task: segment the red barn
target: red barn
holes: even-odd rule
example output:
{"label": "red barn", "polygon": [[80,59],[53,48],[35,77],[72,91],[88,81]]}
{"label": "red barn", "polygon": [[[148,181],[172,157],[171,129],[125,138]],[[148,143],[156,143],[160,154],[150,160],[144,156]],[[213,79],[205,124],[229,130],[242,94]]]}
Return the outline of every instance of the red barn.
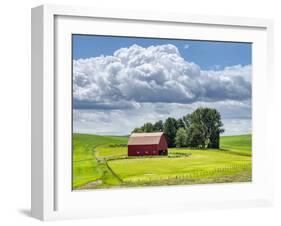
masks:
{"label": "red barn", "polygon": [[132,133],[130,137],[129,136],[128,147],[128,156],[134,156],[153,155],[167,155],[168,153],[168,146],[166,138],[163,132],[156,132],[154,133]]}

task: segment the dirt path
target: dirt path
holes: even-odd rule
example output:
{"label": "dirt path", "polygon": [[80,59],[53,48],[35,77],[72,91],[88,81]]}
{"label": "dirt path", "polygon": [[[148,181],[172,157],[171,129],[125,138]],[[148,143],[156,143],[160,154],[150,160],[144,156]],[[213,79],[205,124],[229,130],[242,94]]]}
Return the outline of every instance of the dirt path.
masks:
{"label": "dirt path", "polygon": [[98,180],[96,181],[90,182],[86,184],[79,187],[78,190],[81,189],[81,190],[84,189],[91,189],[96,187],[97,186],[102,184],[102,180]]}
{"label": "dirt path", "polygon": [[114,172],[108,164],[107,160],[105,160],[105,164],[110,172],[112,173],[112,175],[116,177],[119,181],[119,182],[123,182],[121,178]]}
{"label": "dirt path", "polygon": [[95,188],[98,186],[99,186],[104,183],[107,184],[107,180],[111,179],[110,178],[110,177],[117,181],[117,183],[122,183],[122,179],[111,169],[107,162],[107,159],[104,157],[97,157],[96,154],[99,151],[96,149],[99,145],[95,146],[94,146],[92,150],[93,154],[93,159],[94,157],[96,161],[99,162],[99,168],[102,172],[102,174],[101,178],[95,181],[93,181],[79,187],[78,189],[88,189]]}

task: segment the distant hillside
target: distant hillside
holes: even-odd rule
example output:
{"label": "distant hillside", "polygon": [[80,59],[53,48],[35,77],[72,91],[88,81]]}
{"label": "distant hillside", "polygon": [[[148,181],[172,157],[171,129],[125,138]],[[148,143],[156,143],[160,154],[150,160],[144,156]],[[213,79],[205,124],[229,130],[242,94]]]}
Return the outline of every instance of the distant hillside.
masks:
{"label": "distant hillside", "polygon": [[250,134],[248,134],[246,135],[225,136],[222,136],[220,139],[220,143],[221,149],[225,149],[233,151],[233,152],[237,152],[242,154],[251,155],[252,151],[252,135]]}

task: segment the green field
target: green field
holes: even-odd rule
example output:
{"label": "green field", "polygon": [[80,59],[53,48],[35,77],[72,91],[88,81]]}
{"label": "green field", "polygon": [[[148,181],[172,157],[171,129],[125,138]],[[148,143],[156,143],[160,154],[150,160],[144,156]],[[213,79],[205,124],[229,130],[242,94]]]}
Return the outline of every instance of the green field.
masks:
{"label": "green field", "polygon": [[169,148],[169,155],[165,156],[127,157],[127,143],[128,137],[114,136],[103,136],[80,134],[73,134],[73,189],[88,189],[118,187],[142,186],[147,185],[163,185],[186,184],[213,183],[238,182],[251,181],[252,162],[251,145],[251,135],[229,136],[220,137],[221,149],[216,149],[200,150],[185,148]]}

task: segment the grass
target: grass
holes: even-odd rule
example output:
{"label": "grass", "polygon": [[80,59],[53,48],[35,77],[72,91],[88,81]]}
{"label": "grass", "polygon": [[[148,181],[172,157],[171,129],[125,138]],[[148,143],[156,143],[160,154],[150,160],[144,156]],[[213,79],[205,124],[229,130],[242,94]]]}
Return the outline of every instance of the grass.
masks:
{"label": "grass", "polygon": [[126,144],[129,137],[87,135],[85,134],[73,134],[73,189],[94,188],[123,187],[133,186],[156,185],[186,184],[207,183],[251,181],[251,135],[231,136],[221,137],[221,149],[204,150],[200,150],[185,148],[169,148],[169,156],[139,157],[128,157]]}
{"label": "grass", "polygon": [[252,156],[252,136],[250,135],[239,135],[235,136],[225,136],[221,137],[220,144],[221,149],[224,149],[240,155]]}
{"label": "grass", "polygon": [[196,179],[209,177],[215,175],[235,174],[244,171],[245,168],[250,168],[251,162],[251,157],[235,155],[219,151],[214,151],[182,149],[183,152],[191,153],[190,157],[172,158],[146,158],[124,159],[109,161],[109,167],[125,182],[132,182],[136,181],[143,182],[147,182],[156,180],[181,178],[180,179],[188,178]]}
{"label": "grass", "polygon": [[118,147],[120,146],[114,147],[110,147],[106,145],[103,145],[96,148],[96,156],[99,158],[106,158],[122,156],[127,156],[127,147]]}
{"label": "grass", "polygon": [[94,135],[80,134],[74,134],[73,137],[73,188],[77,188],[87,183],[98,180],[102,180],[110,185],[119,183],[114,177],[111,177],[111,173],[107,166],[105,162],[101,161],[96,157],[95,148],[101,145],[108,144],[106,145],[115,144],[119,144],[126,143],[128,138],[126,137],[106,137]]}

